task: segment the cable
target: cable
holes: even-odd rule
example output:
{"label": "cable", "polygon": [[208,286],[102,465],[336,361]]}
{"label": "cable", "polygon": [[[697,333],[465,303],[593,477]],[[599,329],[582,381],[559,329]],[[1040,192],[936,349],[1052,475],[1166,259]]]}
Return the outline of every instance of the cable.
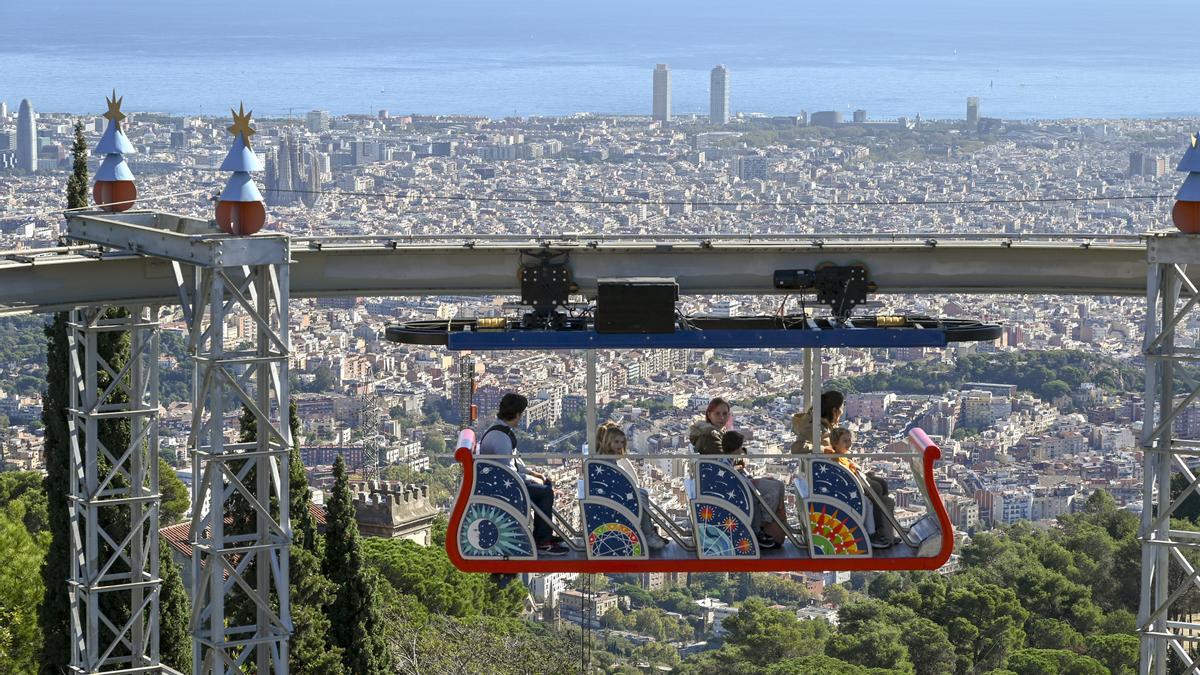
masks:
{"label": "cable", "polygon": [[205,188],[196,190],[146,197],[140,196],[134,199],[63,209],[56,209],[45,211],[8,214],[0,213],[0,218],[6,219],[20,219],[25,218],[48,217],[80,211],[88,211],[110,206],[129,204],[140,202],[152,202],[182,196],[190,196],[210,192],[212,188]]}
{"label": "cable", "polygon": [[1037,203],[1086,202],[1116,200],[1152,200],[1175,198],[1170,194],[1116,195],[1106,196],[1005,198],[971,200],[879,201],[825,202],[772,202],[705,201],[613,200],[600,200],[569,198],[511,197],[453,195],[430,193],[386,193],[266,188],[263,192],[282,192],[307,194],[406,199],[417,198],[442,201],[465,201],[546,205],[718,206],[757,207],[811,207],[828,208],[843,207],[922,206],[1014,204]]}

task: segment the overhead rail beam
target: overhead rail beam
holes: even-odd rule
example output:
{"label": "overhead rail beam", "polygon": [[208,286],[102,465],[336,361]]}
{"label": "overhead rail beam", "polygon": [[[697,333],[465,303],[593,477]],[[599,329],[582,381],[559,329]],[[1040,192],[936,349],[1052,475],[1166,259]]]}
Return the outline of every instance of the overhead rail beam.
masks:
{"label": "overhead rail beam", "polygon": [[[597,278],[617,276],[674,276],[683,294],[779,294],[771,278],[775,269],[814,268],[823,264],[866,264],[880,294],[979,293],[1081,295],[1140,295],[1146,292],[1147,249],[1143,239],[1101,236],[1061,241],[1008,237],[968,238],[940,235],[923,240],[902,240],[893,235],[847,238],[824,235],[793,235],[790,239],[698,236],[664,237],[649,240],[568,238],[553,240],[475,237],[424,239],[409,237],[294,240],[292,250],[292,297],[518,294],[521,253],[545,248],[569,252],[573,278],[584,293],[595,292]],[[175,280],[170,260],[182,260],[194,251],[164,244],[163,250],[145,250],[146,255],[75,250],[14,260],[0,258],[0,313],[42,312],[100,303],[137,304],[176,304]],[[98,233],[89,240],[105,243]]]}

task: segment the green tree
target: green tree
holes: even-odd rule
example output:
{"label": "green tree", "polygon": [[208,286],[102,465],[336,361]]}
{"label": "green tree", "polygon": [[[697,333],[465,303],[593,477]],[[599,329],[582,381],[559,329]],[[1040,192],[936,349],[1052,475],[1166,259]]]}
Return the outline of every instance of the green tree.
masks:
{"label": "green tree", "polygon": [[1020,675],[1107,675],[1109,671],[1099,662],[1090,657],[1063,650],[1036,649],[1028,648],[1015,651],[1008,659],[1006,668]]}
{"label": "green tree", "polygon": [[327,530],[322,573],[338,586],[338,591],[327,610],[332,623],[330,635],[332,643],[344,649],[343,662],[348,670],[359,675],[371,675],[390,671],[386,651],[386,645],[376,627],[381,622],[380,609],[373,577],[364,569],[362,547],[355,518],[355,507],[350,493],[344,459],[339,454],[333,468],[335,483],[327,505]]}
{"label": "green tree", "polygon": [[1117,634],[1113,635],[1099,635],[1089,636],[1086,641],[1087,654],[1101,663],[1114,675],[1132,675],[1136,672],[1139,658],[1139,641],[1136,635]]}
{"label": "green tree", "polygon": [[869,668],[891,668],[894,673],[914,673],[914,668],[909,656],[909,651],[902,639],[901,628],[893,624],[873,621],[864,625],[861,630],[850,632],[841,630],[830,638],[826,645],[826,655]]}
{"label": "green tree", "polygon": [[[299,450],[300,426],[294,399],[289,402],[289,427],[293,441],[289,454],[289,512],[293,533],[293,542],[289,557],[289,576],[292,592],[290,608],[294,627],[289,647],[291,670],[299,674],[337,675],[343,672],[344,649],[331,643],[331,623],[325,609],[336,599],[337,586],[320,573],[321,561],[317,556],[321,547],[311,509],[311,493]],[[257,441],[257,418],[244,406],[239,418],[241,442]],[[254,481],[248,476],[246,483],[250,485]],[[248,504],[242,503],[241,508],[248,509]]]}
{"label": "green tree", "polygon": [[0,612],[5,630],[0,639],[0,672],[13,673],[35,672],[37,665],[37,658],[43,639],[35,612],[44,593],[38,571],[49,545],[50,534],[46,533],[32,535],[24,525],[25,505],[17,500],[0,510],[0,551],[3,551],[4,565],[0,566]]}
{"label": "green tree", "polygon": [[68,180],[66,193],[68,209],[86,208],[89,204],[89,194],[88,147],[83,133],[84,129],[82,122],[77,121],[74,126],[74,141],[71,149],[73,161],[73,172]]}
{"label": "green tree", "polygon": [[601,623],[605,628],[623,630],[626,625],[626,619],[625,614],[619,607],[613,607],[606,612],[601,618]]}
{"label": "green tree", "polygon": [[1020,604],[1015,593],[1010,589],[984,583],[969,577],[962,577],[961,582],[956,578],[948,593],[938,623],[946,628],[948,636],[957,654],[957,670],[961,672],[972,669],[982,672],[999,667],[1004,664],[1010,651],[1020,647],[1025,637],[1022,627],[1029,614]]}
{"label": "green tree", "polygon": [[161,663],[186,674],[191,672],[190,602],[183,584],[181,571],[172,556],[170,548],[164,539],[160,539],[160,558],[159,565],[162,582],[160,593],[160,653]]}
{"label": "green tree", "polygon": [[742,604],[737,614],[725,619],[723,626],[727,632],[726,640],[728,644],[742,649],[747,661],[759,667],[765,667],[770,664],[790,658],[822,653],[829,634],[829,625],[822,621],[799,621],[794,613],[770,608],[761,599],[751,598]]}
{"label": "green tree", "polygon": [[764,671],[764,675],[868,675],[869,669],[825,655],[811,655],[809,656],[790,659],[771,665]]}
{"label": "green tree", "polygon": [[826,602],[836,607],[846,604],[849,600],[849,592],[841,584],[832,584],[824,589],[823,597]]}
{"label": "green tree", "polygon": [[156,459],[159,464],[159,487],[161,496],[160,513],[161,524],[165,526],[179,522],[187,512],[191,501],[189,490],[180,478],[174,468],[160,457]]}
{"label": "green tree", "polygon": [[19,502],[24,510],[23,522],[30,535],[37,535],[47,530],[48,526],[47,499],[43,488],[43,476],[35,472],[0,472],[0,508]]}
{"label": "green tree", "polygon": [[51,541],[41,568],[43,599],[38,605],[39,632],[43,637],[38,669],[44,675],[57,675],[68,670],[70,662],[69,604],[67,582],[69,575],[70,549],[68,503],[69,491],[69,435],[66,414],[69,398],[68,378],[67,313],[59,312],[45,329],[47,360],[47,388],[43,396],[44,451],[46,468],[44,487],[47,500],[47,512]]}
{"label": "green tree", "polygon": [[293,547],[290,554],[290,580],[292,588],[292,620],[294,628],[289,645],[290,655],[290,670],[297,675],[340,675],[346,671],[343,665],[344,651],[340,646],[331,646],[326,642],[332,627],[324,608],[332,603],[338,587],[319,572],[320,562],[313,553],[298,547]]}
{"label": "green tree", "polygon": [[510,583],[501,589],[490,576],[463,573],[452,565],[444,547],[423,547],[411,541],[398,539],[366,538],[362,543],[362,554],[365,562],[378,571],[391,587],[401,594],[413,596],[428,612],[457,617],[482,616],[518,617],[523,609],[527,591],[521,583]]}

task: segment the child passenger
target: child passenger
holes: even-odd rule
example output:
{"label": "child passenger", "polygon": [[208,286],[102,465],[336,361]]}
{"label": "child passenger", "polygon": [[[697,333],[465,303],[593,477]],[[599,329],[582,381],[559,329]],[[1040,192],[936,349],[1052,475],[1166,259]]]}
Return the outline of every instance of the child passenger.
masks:
{"label": "child passenger", "polygon": [[[623,458],[627,451],[627,436],[620,426],[611,422],[606,422],[597,429],[596,454],[600,456],[617,456],[622,458],[615,461],[632,476],[636,477],[637,473],[628,459]],[[638,487],[646,507],[642,509],[641,522],[642,529],[647,539],[647,546],[652,550],[663,550],[668,543],[655,528],[649,512],[649,499],[648,490]]]}
{"label": "child passenger", "polygon": [[[784,501],[785,488],[781,481],[768,477],[752,478],[747,473],[744,460],[737,460],[734,464],[741,472],[749,478],[768,508],[776,514],[780,522],[787,522],[786,507]],[[766,549],[780,548],[785,539],[785,533],[777,522],[766,514],[756,500],[752,513],[752,527],[755,531],[761,548]],[[733,455],[741,455],[746,454],[744,434],[735,430],[730,430],[723,433],[722,446],[724,454]]]}
{"label": "child passenger", "polygon": [[[876,498],[871,500],[874,513],[875,531],[871,539],[873,548],[888,548],[896,542],[891,524],[895,506],[894,499],[888,495],[889,488],[886,480],[872,472],[863,472],[857,463],[846,457],[836,457],[837,461],[858,475],[868,483]],[[843,455],[850,452],[853,442],[853,434],[849,429],[842,427],[831,429],[830,436],[831,448],[826,451],[832,454]]]}

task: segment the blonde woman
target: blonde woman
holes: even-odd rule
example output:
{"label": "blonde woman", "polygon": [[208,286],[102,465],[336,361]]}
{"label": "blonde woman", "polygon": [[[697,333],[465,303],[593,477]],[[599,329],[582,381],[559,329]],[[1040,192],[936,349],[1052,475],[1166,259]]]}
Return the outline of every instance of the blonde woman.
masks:
{"label": "blonde woman", "polygon": [[[596,456],[617,457],[616,463],[636,480],[637,473],[629,460],[623,456],[627,453],[627,436],[620,426],[612,422],[606,422],[597,429],[596,446]],[[652,550],[661,550],[667,546],[668,542],[658,532],[654,526],[647,507],[642,509],[641,522],[642,529],[646,536],[648,547]],[[645,504],[649,504],[649,496],[646,489],[638,487],[639,491],[642,495]]]}

